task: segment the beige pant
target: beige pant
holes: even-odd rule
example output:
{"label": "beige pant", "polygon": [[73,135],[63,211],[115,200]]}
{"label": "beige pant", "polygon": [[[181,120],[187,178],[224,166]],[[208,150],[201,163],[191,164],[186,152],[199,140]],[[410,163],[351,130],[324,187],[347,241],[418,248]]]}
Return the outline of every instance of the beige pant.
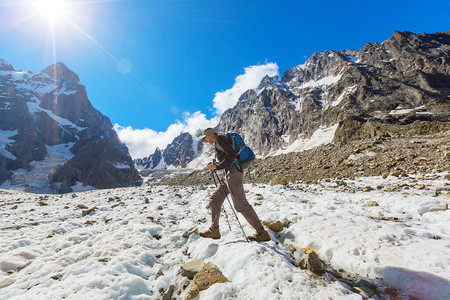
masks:
{"label": "beige pant", "polygon": [[[245,195],[243,184],[243,173],[234,168],[227,172],[227,179],[231,192],[231,196],[235,209],[242,214],[251,226],[258,232],[264,231],[263,226],[252,206],[248,202]],[[221,209],[226,196],[230,192],[227,185],[223,178],[222,179],[210,198],[210,205],[212,216],[212,224],[210,228],[214,230],[219,230],[219,221]],[[215,172],[219,173],[224,171],[220,170]]]}

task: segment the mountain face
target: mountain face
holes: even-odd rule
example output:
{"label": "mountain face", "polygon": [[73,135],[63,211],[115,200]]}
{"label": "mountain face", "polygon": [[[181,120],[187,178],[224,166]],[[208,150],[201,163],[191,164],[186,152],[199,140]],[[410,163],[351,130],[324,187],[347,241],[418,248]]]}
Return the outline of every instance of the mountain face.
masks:
{"label": "mountain face", "polygon": [[[316,52],[303,64],[287,70],[281,77],[264,77],[256,88],[248,90],[241,95],[236,105],[222,114],[219,124],[215,128],[217,132],[238,132],[258,156],[262,157],[310,149],[321,144],[330,142],[343,143],[368,137],[379,137],[393,134],[393,128],[398,127],[394,133],[401,134],[403,126],[416,124],[422,134],[434,128],[443,128],[437,123],[450,121],[450,31],[432,34],[418,34],[396,31],[391,38],[381,43],[369,43],[359,51],[351,50]],[[187,134],[178,137],[163,151],[162,158],[159,152],[143,160],[146,168],[183,167],[192,157],[191,137]],[[211,159],[211,154],[205,153],[200,160],[204,164],[195,164],[203,167],[207,158]]]}
{"label": "mountain face", "polygon": [[133,164],[127,148],[118,138],[109,119],[93,107],[88,99],[85,88],[76,74],[60,62],[46,68],[40,73],[16,70],[4,60],[0,58],[0,184],[22,186],[31,191],[56,192],[71,192],[74,185],[92,186],[98,188],[105,188],[134,185],[140,178]]}
{"label": "mountain face", "polygon": [[183,132],[178,136],[162,151],[158,148],[148,157],[141,159],[133,160],[137,168],[144,169],[165,169],[169,167],[182,168],[186,168],[188,164],[201,154],[203,147],[203,143],[200,141],[198,136],[194,138],[189,132]]}
{"label": "mountain face", "polygon": [[220,132],[239,132],[256,153],[262,156],[276,153],[283,149],[297,150],[295,145],[321,131],[330,131],[333,140],[343,142],[352,139],[382,134],[383,124],[407,124],[417,121],[449,121],[450,79],[450,31],[436,34],[415,34],[408,32],[395,32],[391,38],[382,43],[367,44],[361,51],[328,51],[315,53],[303,64],[288,70],[280,77],[265,77],[256,89],[250,90],[241,95],[236,106],[224,112],[216,129]]}

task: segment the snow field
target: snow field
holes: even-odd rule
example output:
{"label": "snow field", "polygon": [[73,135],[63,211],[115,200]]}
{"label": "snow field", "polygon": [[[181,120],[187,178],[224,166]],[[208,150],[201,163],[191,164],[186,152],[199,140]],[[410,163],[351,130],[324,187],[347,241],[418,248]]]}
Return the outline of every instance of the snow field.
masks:
{"label": "snow field", "polygon": [[[361,278],[383,278],[386,283],[420,299],[448,299],[450,295],[450,211],[427,212],[429,208],[439,203],[449,203],[450,198],[442,196],[433,197],[434,189],[440,189],[442,194],[450,192],[449,182],[441,175],[419,178],[374,177],[345,180],[346,186],[338,185],[332,180],[309,185],[301,184],[291,186],[245,185],[248,199],[262,220],[289,220],[294,222],[280,233],[270,232],[273,241],[265,243],[246,243],[226,200],[225,205],[232,228],[231,233],[223,215],[221,219],[221,240],[202,239],[196,233],[187,238],[182,237],[184,232],[196,225],[201,232],[209,226],[210,214],[206,206],[213,187],[183,187],[155,186],[91,191],[73,194],[43,196],[10,190],[0,190],[0,299],[85,299],[92,296],[101,299],[161,299],[163,291],[173,284],[178,291],[190,281],[177,274],[181,264],[190,260],[201,258],[218,266],[230,282],[217,284],[199,294],[198,299],[367,299],[365,295],[351,292],[345,285],[329,276],[319,277],[298,267],[299,249],[306,246],[316,249],[318,256],[334,268]],[[389,192],[378,189],[362,192],[365,186],[397,186],[405,183],[412,185],[425,185],[429,190],[411,187]],[[253,230],[241,216],[241,222],[247,235],[253,234]],[[82,218],[82,211],[94,207],[95,211]],[[369,200],[376,200],[380,206],[366,206]],[[345,187],[354,187],[355,193],[344,192]],[[293,254],[288,251],[288,247],[297,249]],[[173,295],[182,300],[184,293]],[[257,200],[257,194],[263,195],[263,200]]]}

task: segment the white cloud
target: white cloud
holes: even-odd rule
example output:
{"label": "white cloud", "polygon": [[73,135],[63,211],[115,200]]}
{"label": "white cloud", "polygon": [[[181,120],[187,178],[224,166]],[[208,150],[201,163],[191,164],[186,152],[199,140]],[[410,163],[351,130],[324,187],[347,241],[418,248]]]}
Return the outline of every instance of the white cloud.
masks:
{"label": "white cloud", "polygon": [[[255,65],[244,68],[245,73],[236,77],[233,87],[225,91],[216,93],[213,101],[213,105],[216,110],[216,116],[211,119],[207,119],[205,114],[198,111],[192,114],[185,113],[183,122],[178,120],[164,131],[158,132],[148,128],[142,129],[135,129],[130,126],[126,127],[115,124],[114,128],[118,134],[121,141],[129,148],[130,154],[133,158],[142,158],[154,153],[156,148],[164,149],[169,144],[173,141],[173,139],[183,132],[188,132],[195,136],[199,131],[209,127],[215,127],[219,122],[222,113],[236,104],[240,96],[246,91],[257,87],[262,79],[266,75],[273,76],[278,75],[279,66],[275,63],[268,63],[263,65]],[[177,111],[177,107],[171,107],[172,112]]]}
{"label": "white cloud", "polygon": [[263,65],[256,65],[250,66],[245,68],[245,73],[236,77],[234,86],[229,89],[222,92],[217,92],[213,101],[213,104],[217,114],[220,115],[226,110],[234,106],[237,102],[240,96],[246,91],[257,87],[262,79],[266,75],[273,76],[278,75],[278,71],[279,67],[276,63],[268,63]]}
{"label": "white cloud", "polygon": [[129,148],[132,158],[142,158],[154,153],[156,148],[164,149],[169,144],[173,141],[173,139],[183,132],[188,132],[194,136],[195,136],[198,131],[210,127],[215,127],[219,121],[219,117],[215,117],[211,119],[207,119],[205,115],[199,111],[192,114],[186,113],[185,112],[183,121],[178,121],[167,128],[166,131],[162,131],[158,132],[148,128],[142,129],[135,129],[130,126],[126,127],[115,124],[114,128],[118,134],[120,140]]}

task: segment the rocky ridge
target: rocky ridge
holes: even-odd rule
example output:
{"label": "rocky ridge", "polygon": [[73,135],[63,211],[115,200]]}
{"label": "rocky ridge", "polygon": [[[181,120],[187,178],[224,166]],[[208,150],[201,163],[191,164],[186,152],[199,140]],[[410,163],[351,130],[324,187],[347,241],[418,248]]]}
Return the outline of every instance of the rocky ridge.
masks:
{"label": "rocky ridge", "polygon": [[290,151],[302,150],[291,146],[300,139],[309,139],[319,128],[329,128],[339,123],[341,133],[334,140],[360,139],[369,123],[406,125],[418,121],[449,121],[450,53],[450,31],[432,34],[418,34],[396,31],[391,38],[381,43],[369,43],[359,51],[352,50],[316,52],[304,63],[286,71],[281,77],[265,77],[256,89],[249,90],[242,94],[236,106],[224,112],[217,127],[218,132],[239,132],[257,154],[264,157],[291,147]]}
{"label": "rocky ridge", "polygon": [[[323,145],[307,151],[279,155],[256,160],[254,165],[244,178],[244,182],[251,183],[268,183],[275,178],[281,179],[284,184],[300,182],[317,182],[317,180],[351,178],[369,176],[386,176],[390,174],[397,176],[408,176],[408,174],[422,174],[444,172],[450,172],[450,128],[447,126],[447,131],[426,135],[417,135],[390,137],[356,140],[345,143],[339,143]],[[209,171],[204,169],[168,179],[163,183],[174,185],[190,185],[213,184]]]}
{"label": "rocky ridge", "polygon": [[[217,132],[238,132],[258,156],[262,158],[285,153],[296,152],[311,148],[311,143],[321,144],[330,142],[341,143],[368,138],[390,137],[393,133],[400,133],[404,130],[410,133],[415,125],[420,124],[415,133],[426,134],[436,133],[436,129],[447,128],[450,117],[450,72],[449,67],[450,57],[450,31],[431,34],[416,34],[405,31],[395,31],[391,38],[381,43],[368,43],[361,50],[321,51],[314,53],[305,63],[289,69],[280,77],[264,77],[256,88],[248,90],[241,95],[236,105],[223,113],[216,128]],[[148,169],[159,169],[171,166],[184,167],[191,157],[188,151],[173,151],[163,159],[166,164],[155,164],[151,155],[146,159],[134,161]],[[154,153],[160,162],[159,153]]]}
{"label": "rocky ridge", "polygon": [[163,150],[156,148],[155,152],[147,157],[140,159],[135,159],[134,163],[137,168],[150,170],[155,169],[165,169],[169,167],[182,168],[186,168],[188,164],[200,155],[201,155],[204,145],[200,140],[200,133],[193,137],[189,132],[183,132],[178,136]]}

